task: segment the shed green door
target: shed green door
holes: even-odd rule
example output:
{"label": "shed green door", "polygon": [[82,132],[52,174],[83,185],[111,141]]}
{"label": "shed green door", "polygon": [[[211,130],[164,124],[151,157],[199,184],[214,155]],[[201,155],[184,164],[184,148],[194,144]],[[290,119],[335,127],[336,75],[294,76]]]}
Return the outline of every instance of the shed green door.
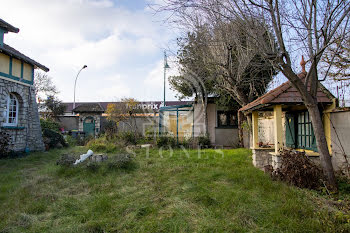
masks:
{"label": "shed green door", "polygon": [[86,136],[90,135],[94,136],[95,132],[95,123],[93,118],[92,117],[89,117],[85,118],[85,119],[83,123],[83,131],[85,132]]}
{"label": "shed green door", "polygon": [[296,142],[295,125],[295,118],[292,114],[286,113],[285,118],[285,130],[286,146],[290,148],[296,148]]}

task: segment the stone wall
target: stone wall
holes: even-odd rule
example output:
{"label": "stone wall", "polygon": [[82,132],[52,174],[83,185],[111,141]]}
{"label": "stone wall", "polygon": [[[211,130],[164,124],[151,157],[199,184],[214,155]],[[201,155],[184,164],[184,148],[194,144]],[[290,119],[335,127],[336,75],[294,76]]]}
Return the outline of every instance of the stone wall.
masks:
{"label": "stone wall", "polygon": [[[12,149],[16,151],[23,151],[27,148],[31,151],[43,151],[45,148],[43,142],[40,123],[34,88],[33,86],[29,86],[0,78],[0,131],[4,131],[10,135],[12,140],[11,140],[13,145]],[[8,94],[10,93],[14,94],[17,97],[19,104],[18,125],[15,127],[7,127],[3,125],[6,120],[4,113],[7,102]]]}
{"label": "stone wall", "polygon": [[[95,121],[95,126],[97,135],[101,131],[103,131],[106,126],[108,121],[107,122],[106,116],[101,116],[101,114],[87,113],[81,113],[79,117],[71,116],[63,116],[59,117],[59,123],[66,131],[75,130],[83,131],[83,123],[86,117],[93,117]],[[159,120],[159,116],[153,116],[141,117],[137,116],[135,119],[138,132],[144,135],[148,131],[153,131],[158,132]],[[130,131],[130,126],[120,121],[118,129],[121,132]]]}
{"label": "stone wall", "polygon": [[65,131],[78,130],[79,121],[79,117],[75,116],[62,116],[60,117],[59,118],[59,125],[63,127]]}
{"label": "stone wall", "polygon": [[[143,117],[139,116],[134,118],[135,122],[132,124],[136,124],[136,128],[137,132],[143,135],[146,135],[146,132],[150,132],[148,133],[154,132],[158,132],[159,122],[159,117],[157,116],[151,116]],[[120,122],[118,127],[118,131],[121,132],[127,132],[133,130],[129,125],[123,122]]]}
{"label": "stone wall", "polygon": [[262,149],[252,149],[252,155],[253,165],[258,168],[260,169],[264,169],[264,166],[268,165],[272,165],[272,155],[269,153],[274,152],[274,149],[264,148],[260,148]]}

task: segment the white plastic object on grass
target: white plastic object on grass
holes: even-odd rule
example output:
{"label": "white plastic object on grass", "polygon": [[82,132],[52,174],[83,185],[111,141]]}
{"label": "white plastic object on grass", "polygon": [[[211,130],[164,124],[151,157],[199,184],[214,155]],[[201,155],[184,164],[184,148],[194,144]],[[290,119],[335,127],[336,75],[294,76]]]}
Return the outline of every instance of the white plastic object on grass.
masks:
{"label": "white plastic object on grass", "polygon": [[80,159],[76,160],[74,164],[75,165],[76,165],[84,161],[89,157],[93,155],[93,151],[91,150],[87,150],[89,151],[85,154],[80,155]]}

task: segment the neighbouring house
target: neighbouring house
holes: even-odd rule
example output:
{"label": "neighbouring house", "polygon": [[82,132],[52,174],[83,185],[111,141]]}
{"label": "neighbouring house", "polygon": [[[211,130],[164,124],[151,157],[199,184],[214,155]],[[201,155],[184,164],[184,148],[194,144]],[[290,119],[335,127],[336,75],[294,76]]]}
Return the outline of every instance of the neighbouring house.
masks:
{"label": "neighbouring house", "polygon": [[8,133],[11,137],[12,149],[15,151],[40,151],[44,149],[38,111],[33,83],[34,83],[34,70],[38,68],[46,72],[50,70],[43,65],[26,56],[10,46],[4,43],[4,38],[5,34],[11,32],[18,33],[19,29],[0,19],[0,114],[0,131]]}
{"label": "neighbouring house", "polygon": [[[176,137],[180,141],[184,138],[204,136],[206,135],[205,112],[207,115],[207,120],[208,134],[211,144],[216,147],[235,147],[239,145],[238,130],[238,125],[237,116],[238,108],[229,108],[218,105],[215,97],[208,97],[206,109],[204,109],[205,106],[197,101],[183,105],[179,105],[162,107],[160,111],[160,132],[166,132]],[[248,140],[246,134],[245,141]]]}
{"label": "neighbouring house", "polygon": [[[163,102],[157,101],[142,101],[134,107],[141,112],[135,115],[135,119],[138,131],[144,135],[148,132],[166,132],[170,135],[174,136],[180,140],[184,138],[205,136],[205,118],[203,112],[203,105],[193,101],[166,101],[166,107],[161,107]],[[62,103],[67,106],[64,115],[58,118],[63,128],[67,131],[77,130],[96,136],[103,131],[107,123],[107,117],[106,110],[109,103],[118,105],[126,103],[118,102],[77,102],[75,110],[72,103]],[[207,101],[208,132],[212,145],[220,147],[232,147],[238,145],[237,109],[232,108],[228,109],[217,105],[214,97],[209,97]],[[130,130],[128,125],[120,122],[118,128],[119,131],[126,131]]]}
{"label": "neighbouring house", "polygon": [[[73,110],[73,103],[69,102],[67,103],[62,103],[66,106],[64,115],[58,117],[59,122],[65,131],[81,131],[91,135],[97,136],[99,134],[104,131],[108,124],[107,115],[105,112],[109,104],[116,104],[117,106],[126,103],[120,102],[77,102]],[[135,119],[138,133],[145,135],[147,131],[158,131],[158,118],[159,110],[163,103],[159,101],[141,101],[134,107],[139,113],[135,115]],[[120,122],[118,126],[119,131],[128,131],[131,129],[127,123]],[[170,106],[191,103],[184,101],[167,101],[165,105]],[[40,111],[45,111],[46,108],[41,108]],[[46,112],[41,112],[44,116]]]}
{"label": "neighbouring house", "polygon": [[[262,169],[267,165],[272,165],[275,169],[280,166],[281,160],[279,153],[282,148],[290,148],[303,151],[316,163],[319,164],[319,155],[311,121],[307,110],[298,91],[288,81],[238,110],[248,116],[251,121],[252,132],[250,146],[253,152],[253,164],[257,167]],[[350,153],[350,147],[347,142],[350,135],[350,113],[348,109],[339,109],[337,105],[337,100],[320,82],[317,94],[317,99],[322,116],[325,133],[329,151],[332,156],[332,163],[335,170],[340,170],[347,166],[347,158]],[[301,60],[302,72],[297,76],[302,79],[306,78],[305,63],[303,59]]]}

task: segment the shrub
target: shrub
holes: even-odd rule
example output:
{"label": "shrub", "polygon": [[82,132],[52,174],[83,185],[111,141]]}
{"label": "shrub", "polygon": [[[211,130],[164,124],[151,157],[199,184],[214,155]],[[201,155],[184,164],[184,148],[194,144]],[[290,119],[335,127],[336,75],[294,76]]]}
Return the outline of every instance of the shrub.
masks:
{"label": "shrub", "polygon": [[62,134],[59,133],[53,130],[49,129],[44,129],[43,131],[43,135],[45,144],[47,144],[49,148],[55,148],[59,143],[63,146],[68,146]]}
{"label": "shrub", "polygon": [[349,177],[346,176],[342,174],[337,177],[338,189],[339,187],[339,192],[342,193],[350,194],[350,181]]}
{"label": "shrub", "polygon": [[70,155],[66,154],[64,154],[56,161],[56,165],[59,165],[64,167],[68,167],[73,166],[73,164],[76,160],[75,156]]}
{"label": "shrub", "polygon": [[112,142],[107,140],[105,137],[100,137],[102,138],[93,139],[91,140],[86,144],[88,148],[94,151],[107,152],[115,152],[118,148],[116,144]]}
{"label": "shrub", "polygon": [[186,148],[193,148],[193,146],[194,142],[192,137],[188,138],[183,138],[181,142],[179,144]]}
{"label": "shrub", "polygon": [[137,140],[139,135],[135,133],[126,131],[127,132],[121,132],[119,135],[120,139],[121,139],[127,144],[135,145],[137,144]]}
{"label": "shrub", "polygon": [[211,147],[211,143],[210,139],[208,135],[204,136],[199,136],[197,140],[198,140],[198,145],[201,147],[205,148],[209,148]]}
{"label": "shrub", "polygon": [[133,160],[130,154],[124,153],[120,154],[116,154],[118,155],[112,157],[108,160],[107,165],[109,169],[131,169],[133,166]]}
{"label": "shrub", "polygon": [[10,152],[11,143],[10,140],[10,135],[4,132],[0,132],[0,158],[4,158],[9,156]]}
{"label": "shrub", "polygon": [[156,135],[157,137],[157,132],[155,132],[154,127],[150,126],[152,127],[147,127],[145,131],[145,138],[147,141],[151,141],[153,140]]}
{"label": "shrub", "polygon": [[118,130],[117,124],[113,121],[108,120],[103,124],[103,128],[101,130],[101,134],[105,134],[107,138],[108,139],[112,138],[117,134]]}
{"label": "shrub", "polygon": [[171,136],[162,135],[158,137],[156,142],[158,147],[166,147],[164,146],[174,147],[176,146],[176,142],[175,138]]}
{"label": "shrub", "polygon": [[47,129],[53,130],[57,132],[59,132],[60,126],[60,124],[50,119],[42,119],[41,117],[40,122],[41,128],[42,130]]}
{"label": "shrub", "polygon": [[76,141],[78,140],[70,135],[65,135],[64,137],[68,145],[72,147],[76,146],[78,142]]}
{"label": "shrub", "polygon": [[81,146],[84,146],[88,144],[89,141],[90,143],[90,141],[95,139],[93,135],[81,135],[77,137],[77,144]]}
{"label": "shrub", "polygon": [[287,182],[287,183],[301,188],[318,189],[322,184],[323,174],[320,168],[311,161],[304,152],[300,152],[292,150],[284,150],[281,154],[281,167],[274,172],[273,176],[278,179]]}

